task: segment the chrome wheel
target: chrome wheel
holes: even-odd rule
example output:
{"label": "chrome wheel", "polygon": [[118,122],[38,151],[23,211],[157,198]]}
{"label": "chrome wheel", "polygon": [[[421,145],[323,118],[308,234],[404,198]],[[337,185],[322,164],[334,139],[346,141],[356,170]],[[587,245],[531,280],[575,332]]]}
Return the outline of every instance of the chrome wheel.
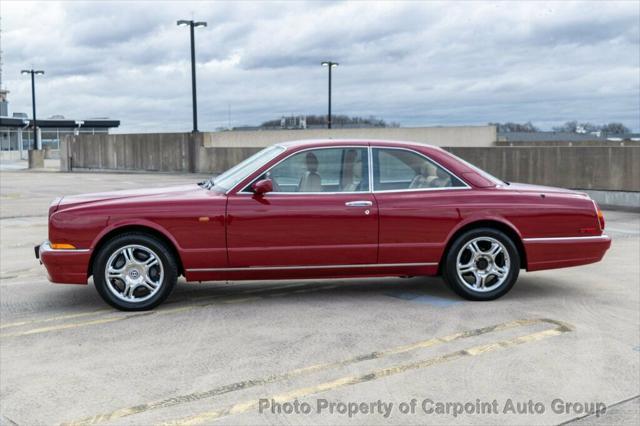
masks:
{"label": "chrome wheel", "polygon": [[458,253],[456,263],[456,268],[457,274],[463,285],[475,292],[488,292],[494,290],[502,285],[509,275],[510,265],[510,261],[508,252],[504,245],[496,239],[487,236],[475,238],[468,242],[463,247]]}
{"label": "chrome wheel", "polygon": [[157,254],[147,247],[140,245],[127,245],[115,251],[107,261],[104,274],[107,287],[111,293],[119,299],[128,302],[142,302],[151,298],[160,290],[164,277],[164,270],[162,262]]}

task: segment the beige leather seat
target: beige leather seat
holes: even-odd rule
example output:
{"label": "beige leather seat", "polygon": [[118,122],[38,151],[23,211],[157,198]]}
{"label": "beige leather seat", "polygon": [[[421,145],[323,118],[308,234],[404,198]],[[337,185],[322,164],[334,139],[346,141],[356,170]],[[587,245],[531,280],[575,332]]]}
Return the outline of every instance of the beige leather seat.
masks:
{"label": "beige leather seat", "polygon": [[420,169],[420,173],[415,176],[412,180],[409,186],[410,189],[429,188],[433,180],[436,179],[434,175],[435,173],[434,167],[428,163],[424,163]]}
{"label": "beige leather seat", "polygon": [[357,160],[357,151],[352,149],[346,152],[345,161],[343,167],[341,183],[340,187],[342,192],[352,192],[357,191],[361,181],[362,167],[361,161]]}
{"label": "beige leather seat", "polygon": [[439,169],[436,170],[437,177],[430,182],[429,186],[434,188],[443,187],[450,187],[451,185],[451,179],[448,173],[443,170]]}
{"label": "beige leather seat", "polygon": [[322,192],[321,177],[317,172],[318,168],[318,160],[314,153],[308,153],[305,158],[307,170],[303,175],[300,180],[298,187],[298,192]]}

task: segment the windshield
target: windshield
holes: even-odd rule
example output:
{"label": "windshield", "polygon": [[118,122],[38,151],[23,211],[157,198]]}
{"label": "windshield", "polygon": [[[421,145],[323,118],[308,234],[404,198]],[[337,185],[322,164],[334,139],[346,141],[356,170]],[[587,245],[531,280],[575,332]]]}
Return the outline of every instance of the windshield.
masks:
{"label": "windshield", "polygon": [[226,171],[216,177],[209,180],[208,188],[212,187],[217,190],[225,192],[232,188],[244,179],[250,174],[264,165],[273,159],[286,149],[281,146],[271,146],[260,151]]}

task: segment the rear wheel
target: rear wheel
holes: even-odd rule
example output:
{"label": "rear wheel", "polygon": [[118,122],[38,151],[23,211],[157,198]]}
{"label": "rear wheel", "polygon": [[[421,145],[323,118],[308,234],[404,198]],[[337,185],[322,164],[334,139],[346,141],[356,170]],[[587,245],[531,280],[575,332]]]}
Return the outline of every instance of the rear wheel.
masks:
{"label": "rear wheel", "polygon": [[106,243],[95,258],[93,270],[94,283],[99,294],[109,304],[121,310],[130,311],[151,309],[163,302],[172,291],[177,279],[177,271],[176,262],[170,250],[160,241],[146,234],[128,233],[116,237]]}
{"label": "rear wheel", "polygon": [[519,273],[520,263],[520,257],[514,242],[503,232],[490,228],[478,228],[466,232],[458,237],[451,246],[446,256],[443,272],[445,280],[456,293],[469,300],[491,300],[499,298],[508,292],[516,282]]}

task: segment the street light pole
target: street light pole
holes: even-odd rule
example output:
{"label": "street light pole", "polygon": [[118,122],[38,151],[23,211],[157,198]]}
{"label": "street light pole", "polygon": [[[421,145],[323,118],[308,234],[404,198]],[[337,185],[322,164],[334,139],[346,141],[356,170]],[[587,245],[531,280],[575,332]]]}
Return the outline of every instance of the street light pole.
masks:
{"label": "street light pole", "polygon": [[32,98],[33,133],[34,135],[35,149],[40,150],[42,149],[41,141],[38,136],[37,127],[36,107],[35,92],[35,75],[43,75],[45,71],[39,70],[29,69],[31,70],[22,70],[20,74],[30,74],[31,78]]}
{"label": "street light pole", "polygon": [[192,132],[195,133],[199,132],[198,128],[197,117],[197,105],[196,82],[196,75],[195,52],[195,38],[194,29],[201,26],[206,27],[207,23],[203,21],[199,21],[195,22],[192,20],[178,20],[177,23],[178,26],[184,26],[188,25],[190,30],[190,38],[191,60],[192,88],[192,98],[193,120],[193,128]]}
{"label": "street light pole", "polygon": [[330,129],[332,128],[332,114],[331,110],[332,102],[332,69],[338,66],[339,64],[335,62],[329,61],[322,61],[321,65],[328,68],[328,111],[327,128]]}

